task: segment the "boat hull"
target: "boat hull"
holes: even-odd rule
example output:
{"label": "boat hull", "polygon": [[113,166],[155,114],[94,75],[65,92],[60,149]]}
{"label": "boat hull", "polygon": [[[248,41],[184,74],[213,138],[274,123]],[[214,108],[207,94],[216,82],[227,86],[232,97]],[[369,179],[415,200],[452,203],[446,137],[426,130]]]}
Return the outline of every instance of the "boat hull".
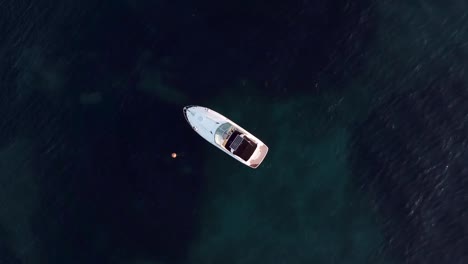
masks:
{"label": "boat hull", "polygon": [[[213,110],[205,107],[192,105],[184,107],[183,112],[186,119],[190,125],[199,135],[225,153],[247,166],[253,168],[257,168],[264,160],[268,152],[269,148],[259,139],[228,118]],[[227,140],[222,143],[219,139],[219,128],[227,123],[230,124],[233,130],[237,131],[250,142],[256,146],[251,155],[249,152],[249,158],[243,157],[235,154],[235,151],[230,150],[230,147],[225,145]],[[218,134],[218,141],[215,139]]]}

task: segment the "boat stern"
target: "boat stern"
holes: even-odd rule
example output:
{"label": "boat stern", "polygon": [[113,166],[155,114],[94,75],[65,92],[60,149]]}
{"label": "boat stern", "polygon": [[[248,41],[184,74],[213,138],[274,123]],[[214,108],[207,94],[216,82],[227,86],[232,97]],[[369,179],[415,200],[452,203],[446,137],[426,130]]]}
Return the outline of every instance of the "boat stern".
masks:
{"label": "boat stern", "polygon": [[267,154],[269,149],[265,144],[261,143],[261,145],[260,143],[250,159],[247,161],[247,165],[254,169],[258,167],[262,163],[265,158]]}

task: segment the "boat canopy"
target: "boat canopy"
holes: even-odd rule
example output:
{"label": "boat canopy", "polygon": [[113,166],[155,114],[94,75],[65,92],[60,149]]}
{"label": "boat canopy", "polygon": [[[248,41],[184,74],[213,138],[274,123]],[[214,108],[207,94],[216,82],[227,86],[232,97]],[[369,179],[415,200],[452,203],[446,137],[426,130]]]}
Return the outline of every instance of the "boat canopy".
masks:
{"label": "boat canopy", "polygon": [[218,145],[223,146],[224,143],[229,137],[232,133],[234,129],[234,127],[228,122],[226,122],[219,126],[215,132],[214,138],[215,136],[215,141]]}

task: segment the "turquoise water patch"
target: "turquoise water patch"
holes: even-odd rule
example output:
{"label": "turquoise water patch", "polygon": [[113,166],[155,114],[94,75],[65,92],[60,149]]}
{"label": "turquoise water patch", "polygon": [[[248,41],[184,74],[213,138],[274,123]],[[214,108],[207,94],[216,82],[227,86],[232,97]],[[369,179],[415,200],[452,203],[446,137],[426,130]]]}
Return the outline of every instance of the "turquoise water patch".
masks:
{"label": "turquoise water patch", "polygon": [[[351,173],[347,161],[349,133],[346,125],[353,116],[353,112],[348,112],[352,105],[352,100],[327,94],[326,98],[308,97],[297,98],[273,105],[261,100],[248,104],[240,111],[234,107],[224,105],[224,114],[260,138],[271,148],[265,162],[257,170],[251,170],[215,149],[207,147],[205,151],[211,158],[206,163],[207,186],[201,218],[201,233],[193,245],[190,263],[302,263],[306,262],[325,263],[364,263],[380,243],[380,234],[375,225],[370,208],[361,198],[350,181]],[[262,109],[261,118],[255,119],[250,115],[242,115],[251,112],[259,113],[257,109]],[[361,109],[355,108],[355,119]]]}

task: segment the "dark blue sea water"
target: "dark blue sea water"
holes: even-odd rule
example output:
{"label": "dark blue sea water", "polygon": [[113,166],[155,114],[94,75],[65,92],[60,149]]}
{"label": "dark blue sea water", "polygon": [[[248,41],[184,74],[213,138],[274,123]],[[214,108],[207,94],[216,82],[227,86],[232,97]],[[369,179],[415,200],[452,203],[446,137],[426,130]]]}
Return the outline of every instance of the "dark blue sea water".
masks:
{"label": "dark blue sea water", "polygon": [[[468,80],[466,64],[468,57],[468,5],[463,1],[442,2],[434,0],[408,2],[363,0],[221,1],[208,0],[102,1],[0,0],[0,264],[236,264],[369,263],[448,264],[468,263]],[[229,157],[199,137],[185,121],[181,108],[192,104],[205,106],[224,114],[264,141],[271,149],[262,165],[254,171]]]}

